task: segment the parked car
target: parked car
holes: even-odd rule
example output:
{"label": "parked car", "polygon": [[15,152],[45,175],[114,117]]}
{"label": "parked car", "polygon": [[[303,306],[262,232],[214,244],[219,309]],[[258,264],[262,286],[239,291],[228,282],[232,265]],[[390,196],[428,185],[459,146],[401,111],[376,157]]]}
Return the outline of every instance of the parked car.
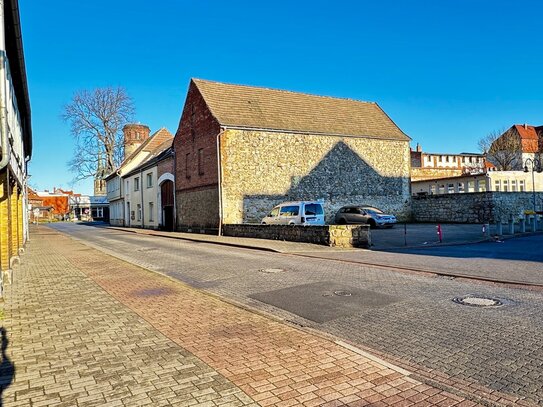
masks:
{"label": "parked car", "polygon": [[368,224],[372,227],[386,227],[391,228],[398,222],[394,215],[385,214],[384,212],[377,208],[369,206],[350,205],[340,208],[335,217],[335,224]]}
{"label": "parked car", "polygon": [[292,202],[286,202],[274,207],[269,214],[262,219],[261,224],[303,225],[324,225],[324,210],[322,201],[296,201]]}

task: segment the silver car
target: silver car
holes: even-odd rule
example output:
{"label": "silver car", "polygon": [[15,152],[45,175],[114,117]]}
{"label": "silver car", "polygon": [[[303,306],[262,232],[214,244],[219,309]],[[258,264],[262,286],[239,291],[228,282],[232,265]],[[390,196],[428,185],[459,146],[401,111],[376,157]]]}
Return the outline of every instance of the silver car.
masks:
{"label": "silver car", "polygon": [[335,224],[368,224],[372,227],[385,227],[392,228],[397,222],[396,216],[383,213],[380,209],[371,206],[350,205],[340,208],[335,217]]}

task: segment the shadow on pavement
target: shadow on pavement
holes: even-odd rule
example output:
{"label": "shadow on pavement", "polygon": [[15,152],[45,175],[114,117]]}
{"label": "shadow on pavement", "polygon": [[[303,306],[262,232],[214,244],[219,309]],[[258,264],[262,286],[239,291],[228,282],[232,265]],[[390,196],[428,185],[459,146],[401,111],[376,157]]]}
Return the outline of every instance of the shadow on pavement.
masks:
{"label": "shadow on pavement", "polygon": [[9,358],[6,353],[9,341],[8,341],[6,329],[3,327],[0,328],[1,338],[2,344],[1,345],[2,361],[0,365],[0,407],[3,406],[3,399],[2,395],[5,390],[13,381],[15,374],[15,366]]}
{"label": "shadow on pavement", "polygon": [[455,258],[473,258],[524,261],[537,262],[543,262],[543,252],[540,247],[543,247],[543,234],[519,237],[503,240],[498,239],[494,241],[448,246],[437,246],[418,248],[398,248],[380,249],[388,253],[414,254],[425,256],[435,256]]}

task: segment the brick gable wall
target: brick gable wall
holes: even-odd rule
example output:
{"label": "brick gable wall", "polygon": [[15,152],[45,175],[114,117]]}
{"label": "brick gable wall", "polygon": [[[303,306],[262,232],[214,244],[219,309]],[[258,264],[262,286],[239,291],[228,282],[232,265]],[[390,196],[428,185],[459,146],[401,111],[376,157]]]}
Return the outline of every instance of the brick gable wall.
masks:
{"label": "brick gable wall", "polygon": [[[177,132],[173,143],[175,154],[175,189],[178,220],[178,226],[193,225],[203,225],[207,227],[216,227],[218,223],[218,171],[217,162],[216,139],[220,131],[220,126],[209,110],[197,88],[191,82]],[[199,154],[201,156],[199,169]],[[187,163],[187,153],[189,158]]]}

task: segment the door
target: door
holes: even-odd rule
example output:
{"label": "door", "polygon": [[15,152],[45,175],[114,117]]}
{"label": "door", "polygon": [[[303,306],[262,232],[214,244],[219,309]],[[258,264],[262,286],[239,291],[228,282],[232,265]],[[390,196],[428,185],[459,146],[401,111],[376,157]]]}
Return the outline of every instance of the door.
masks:
{"label": "door", "polygon": [[173,231],[175,227],[174,208],[174,183],[170,180],[166,180],[160,185],[161,191],[162,219],[162,224],[165,230],[169,231]]}

